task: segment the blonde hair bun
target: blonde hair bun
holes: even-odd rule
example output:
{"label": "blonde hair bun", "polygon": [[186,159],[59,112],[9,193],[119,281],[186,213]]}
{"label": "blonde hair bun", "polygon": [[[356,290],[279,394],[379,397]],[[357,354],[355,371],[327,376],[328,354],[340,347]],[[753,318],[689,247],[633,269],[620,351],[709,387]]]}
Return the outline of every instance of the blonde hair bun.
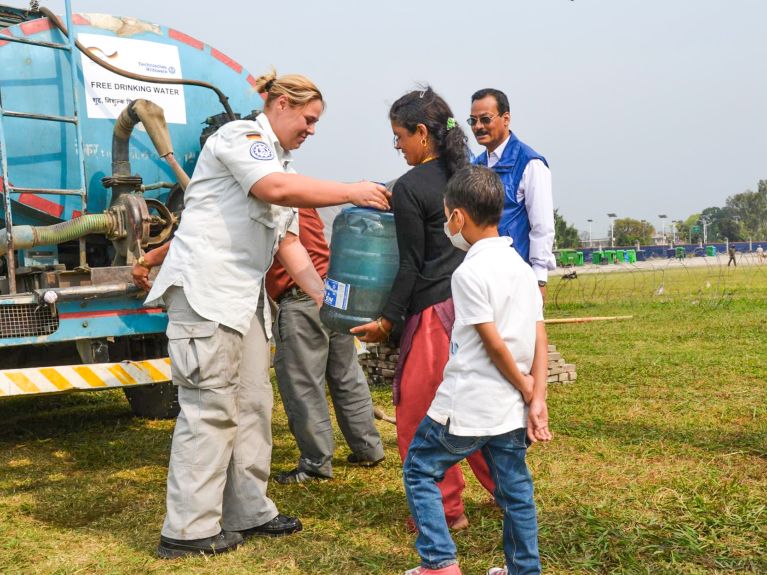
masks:
{"label": "blonde hair bun", "polygon": [[286,96],[291,106],[302,107],[314,100],[322,100],[324,108],[324,100],[321,93],[315,84],[305,76],[297,74],[291,74],[278,77],[276,70],[272,67],[272,71],[255,79],[255,87],[258,92],[267,94],[266,101],[266,106],[281,96]]}

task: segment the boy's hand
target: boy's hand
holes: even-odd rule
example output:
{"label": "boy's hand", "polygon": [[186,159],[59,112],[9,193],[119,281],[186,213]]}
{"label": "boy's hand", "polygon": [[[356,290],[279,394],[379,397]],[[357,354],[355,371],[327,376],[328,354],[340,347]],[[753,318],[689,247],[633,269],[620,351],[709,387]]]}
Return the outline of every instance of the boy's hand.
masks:
{"label": "boy's hand", "polygon": [[548,426],[548,411],[546,401],[541,399],[533,399],[530,403],[528,410],[528,429],[527,431],[528,437],[532,443],[539,441],[549,441],[553,438]]}

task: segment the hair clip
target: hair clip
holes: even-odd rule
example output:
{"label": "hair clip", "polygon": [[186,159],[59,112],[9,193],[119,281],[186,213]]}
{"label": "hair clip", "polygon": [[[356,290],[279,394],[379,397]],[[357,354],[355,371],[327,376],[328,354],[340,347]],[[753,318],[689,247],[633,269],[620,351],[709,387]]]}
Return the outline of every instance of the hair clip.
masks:
{"label": "hair clip", "polygon": [[456,127],[457,123],[454,117],[449,117],[447,120],[446,124],[446,128],[448,131]]}

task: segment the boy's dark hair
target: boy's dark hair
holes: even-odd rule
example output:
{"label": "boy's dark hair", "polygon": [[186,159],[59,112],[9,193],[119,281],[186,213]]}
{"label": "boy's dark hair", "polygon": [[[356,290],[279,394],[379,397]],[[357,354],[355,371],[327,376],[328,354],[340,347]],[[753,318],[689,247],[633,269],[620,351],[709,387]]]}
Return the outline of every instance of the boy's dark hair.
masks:
{"label": "boy's dark hair", "polygon": [[499,116],[510,111],[509,101],[505,93],[499,90],[491,88],[487,88],[479,90],[472,95],[471,100],[472,103],[477,100],[481,100],[488,96],[492,96],[496,101]]}
{"label": "boy's dark hair", "polygon": [[493,226],[499,223],[504,203],[505,190],[500,178],[493,170],[477,165],[470,165],[457,171],[448,182],[445,194],[445,203],[449,211],[459,208],[464,209],[477,226]]}

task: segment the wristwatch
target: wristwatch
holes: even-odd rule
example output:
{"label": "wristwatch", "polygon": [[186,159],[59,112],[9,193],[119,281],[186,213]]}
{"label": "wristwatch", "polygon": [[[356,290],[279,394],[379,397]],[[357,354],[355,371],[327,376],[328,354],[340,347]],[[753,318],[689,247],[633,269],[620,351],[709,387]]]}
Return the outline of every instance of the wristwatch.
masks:
{"label": "wristwatch", "polygon": [[142,254],[138,259],[136,262],[137,265],[144,267],[148,270],[151,270],[152,266],[147,263],[145,259],[144,254]]}
{"label": "wristwatch", "polygon": [[539,287],[545,287],[547,285],[547,281],[539,280],[538,279],[538,283],[537,281]]}

